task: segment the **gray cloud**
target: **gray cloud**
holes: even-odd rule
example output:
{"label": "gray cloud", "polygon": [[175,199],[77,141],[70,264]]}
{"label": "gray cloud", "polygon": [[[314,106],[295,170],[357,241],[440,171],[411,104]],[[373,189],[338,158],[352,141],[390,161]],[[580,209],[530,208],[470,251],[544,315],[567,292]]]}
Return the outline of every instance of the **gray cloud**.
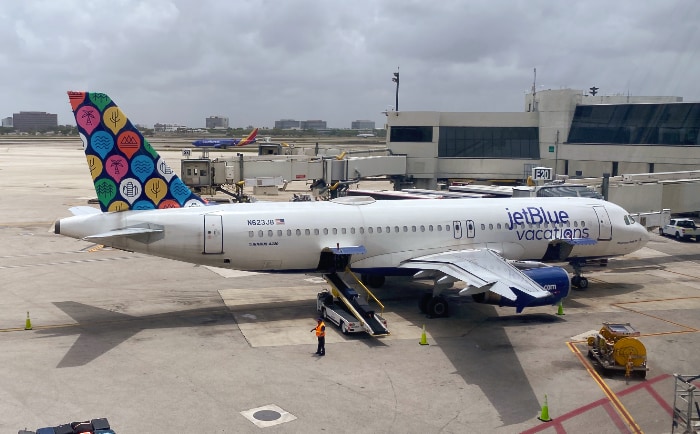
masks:
{"label": "gray cloud", "polygon": [[382,111],[395,103],[391,73],[401,68],[400,110],[481,111],[522,111],[524,93],[531,88],[534,66],[538,73],[538,84],[544,88],[574,87],[582,90],[596,84],[604,94],[679,95],[688,100],[700,100],[695,80],[700,75],[699,46],[700,3],[691,0],[657,2],[619,1],[562,2],[551,0],[509,1],[500,2],[444,0],[440,2],[397,0],[338,2],[315,0],[257,0],[224,2],[172,0],[29,1],[4,3],[0,12],[0,60],[4,66],[0,118],[21,110],[39,110],[58,113],[60,123],[73,123],[65,90],[103,91],[116,100],[133,121],[141,123],[173,122],[202,127],[206,115],[226,115],[235,126],[270,126],[279,118],[324,119],[333,127],[348,127],[354,119],[372,119],[383,125]]}

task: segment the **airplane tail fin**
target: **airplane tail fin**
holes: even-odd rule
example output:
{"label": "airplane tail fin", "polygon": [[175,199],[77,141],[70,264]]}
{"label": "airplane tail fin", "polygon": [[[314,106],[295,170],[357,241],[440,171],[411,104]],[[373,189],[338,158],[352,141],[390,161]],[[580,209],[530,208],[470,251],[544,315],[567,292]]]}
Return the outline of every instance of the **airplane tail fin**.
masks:
{"label": "airplane tail fin", "polygon": [[241,140],[236,146],[243,146],[255,142],[258,132],[259,128],[254,128],[254,130],[246,137]]}
{"label": "airplane tail fin", "polygon": [[191,191],[173,171],[129,120],[107,94],[100,93],[68,91],[68,95],[80,134],[102,212],[197,206],[205,205],[205,201]]}

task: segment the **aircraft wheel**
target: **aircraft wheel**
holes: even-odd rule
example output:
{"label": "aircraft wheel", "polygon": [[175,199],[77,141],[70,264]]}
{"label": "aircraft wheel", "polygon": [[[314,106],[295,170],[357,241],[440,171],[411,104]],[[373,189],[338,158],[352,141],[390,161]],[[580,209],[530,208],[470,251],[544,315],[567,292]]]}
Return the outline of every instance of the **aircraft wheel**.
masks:
{"label": "aircraft wheel", "polygon": [[448,301],[443,297],[439,296],[437,297],[432,297],[427,306],[428,314],[432,317],[444,317],[448,316]]}
{"label": "aircraft wheel", "polygon": [[424,293],[419,302],[419,308],[421,313],[426,314],[428,313],[428,305],[432,298],[432,294],[430,293]]}
{"label": "aircraft wheel", "polygon": [[578,285],[579,289],[586,289],[588,286],[588,282],[587,278],[583,277],[581,277]]}
{"label": "aircraft wheel", "polygon": [[576,275],[571,277],[571,285],[575,287],[579,287],[581,277]]}

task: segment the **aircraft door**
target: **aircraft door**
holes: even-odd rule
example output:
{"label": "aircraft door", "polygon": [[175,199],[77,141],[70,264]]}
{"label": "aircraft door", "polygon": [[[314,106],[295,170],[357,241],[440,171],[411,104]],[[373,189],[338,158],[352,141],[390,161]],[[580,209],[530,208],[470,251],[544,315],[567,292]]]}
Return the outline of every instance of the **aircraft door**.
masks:
{"label": "aircraft door", "polygon": [[222,216],[215,214],[204,214],[204,254],[219,254],[223,253],[223,237]]}
{"label": "aircraft door", "polygon": [[475,225],[473,221],[471,220],[466,220],[467,236],[467,238],[474,238],[475,236]]}
{"label": "aircraft door", "polygon": [[453,235],[455,239],[461,239],[462,237],[462,226],[461,221],[453,221]]}
{"label": "aircraft door", "polygon": [[599,228],[599,233],[598,240],[611,240],[612,236],[612,227],[611,223],[610,218],[604,206],[594,206],[593,208],[596,214],[598,222]]}

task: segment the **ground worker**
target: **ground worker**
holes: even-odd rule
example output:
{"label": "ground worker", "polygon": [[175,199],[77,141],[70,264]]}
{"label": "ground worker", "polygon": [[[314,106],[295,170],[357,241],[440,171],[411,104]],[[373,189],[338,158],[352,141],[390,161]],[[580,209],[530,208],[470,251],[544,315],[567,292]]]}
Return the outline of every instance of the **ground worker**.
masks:
{"label": "ground worker", "polygon": [[315,332],[318,340],[318,345],[317,350],[315,354],[321,356],[325,356],[325,324],[322,318],[317,318],[317,326],[310,331]]}

